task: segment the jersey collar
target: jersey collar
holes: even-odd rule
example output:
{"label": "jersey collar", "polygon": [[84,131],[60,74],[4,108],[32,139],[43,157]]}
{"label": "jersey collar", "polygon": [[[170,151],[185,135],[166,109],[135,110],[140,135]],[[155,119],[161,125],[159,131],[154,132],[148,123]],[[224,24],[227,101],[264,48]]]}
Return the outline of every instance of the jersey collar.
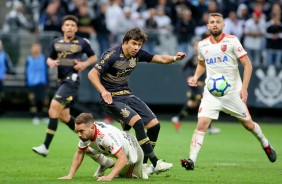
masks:
{"label": "jersey collar", "polygon": [[91,139],[89,140],[93,142],[96,141],[97,135],[98,133],[97,128],[94,122],[93,125],[94,126],[93,129],[95,129],[93,139]]}
{"label": "jersey collar", "polygon": [[210,36],[210,41],[212,44],[216,44],[222,41],[225,36],[224,32],[223,34],[222,32],[221,38],[216,42],[213,41],[212,36]]}

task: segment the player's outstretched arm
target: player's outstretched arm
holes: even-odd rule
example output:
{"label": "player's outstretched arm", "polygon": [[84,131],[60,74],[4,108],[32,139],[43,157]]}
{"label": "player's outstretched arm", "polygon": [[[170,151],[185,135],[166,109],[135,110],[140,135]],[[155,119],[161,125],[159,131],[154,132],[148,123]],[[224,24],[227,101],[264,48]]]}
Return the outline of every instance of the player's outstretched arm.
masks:
{"label": "player's outstretched arm", "polygon": [[154,55],[154,57],[152,59],[152,63],[164,64],[168,64],[176,62],[182,60],[186,55],[186,54],[182,52],[178,52],[175,56],[165,55]]}
{"label": "player's outstretched arm", "polygon": [[73,178],[74,175],[80,166],[83,160],[85,154],[84,151],[80,150],[78,150],[75,154],[73,159],[71,167],[68,175],[66,176],[64,176],[57,179],[69,179],[69,180]]}

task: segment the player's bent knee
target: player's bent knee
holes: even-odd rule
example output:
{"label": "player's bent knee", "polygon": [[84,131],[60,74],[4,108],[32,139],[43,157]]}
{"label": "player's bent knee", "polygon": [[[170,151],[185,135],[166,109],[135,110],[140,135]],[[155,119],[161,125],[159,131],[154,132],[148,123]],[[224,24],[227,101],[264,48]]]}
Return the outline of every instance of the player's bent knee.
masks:
{"label": "player's bent knee", "polygon": [[157,125],[161,126],[160,125],[160,124],[156,118],[155,118],[152,120],[144,126],[146,129],[149,129]]}

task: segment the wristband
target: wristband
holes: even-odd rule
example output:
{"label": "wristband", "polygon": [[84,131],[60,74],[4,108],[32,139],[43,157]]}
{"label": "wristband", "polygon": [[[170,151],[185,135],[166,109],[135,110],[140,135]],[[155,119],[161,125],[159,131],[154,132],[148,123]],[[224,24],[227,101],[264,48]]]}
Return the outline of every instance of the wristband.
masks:
{"label": "wristband", "polygon": [[176,59],[176,56],[174,56],[173,59],[176,63],[177,60]]}

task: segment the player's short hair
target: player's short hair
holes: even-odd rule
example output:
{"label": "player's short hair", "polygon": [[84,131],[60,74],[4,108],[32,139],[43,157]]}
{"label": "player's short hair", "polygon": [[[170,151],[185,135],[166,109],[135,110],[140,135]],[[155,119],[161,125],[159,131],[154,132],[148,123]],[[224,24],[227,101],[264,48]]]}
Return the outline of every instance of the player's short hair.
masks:
{"label": "player's short hair", "polygon": [[123,43],[127,42],[132,39],[133,40],[140,41],[140,39],[143,43],[147,41],[147,37],[148,37],[146,33],[140,28],[136,27],[133,28],[127,31],[123,39]]}
{"label": "player's short hair", "polygon": [[208,18],[209,20],[211,16],[212,17],[218,16],[222,18],[223,20],[223,15],[220,13],[210,13]]}
{"label": "player's short hair", "polygon": [[94,121],[94,119],[91,113],[81,113],[75,120],[75,124],[77,125],[84,124],[93,123]]}
{"label": "player's short hair", "polygon": [[72,15],[67,15],[63,17],[63,23],[64,25],[65,21],[71,20],[75,22],[77,26],[78,24],[78,18],[76,16]]}

